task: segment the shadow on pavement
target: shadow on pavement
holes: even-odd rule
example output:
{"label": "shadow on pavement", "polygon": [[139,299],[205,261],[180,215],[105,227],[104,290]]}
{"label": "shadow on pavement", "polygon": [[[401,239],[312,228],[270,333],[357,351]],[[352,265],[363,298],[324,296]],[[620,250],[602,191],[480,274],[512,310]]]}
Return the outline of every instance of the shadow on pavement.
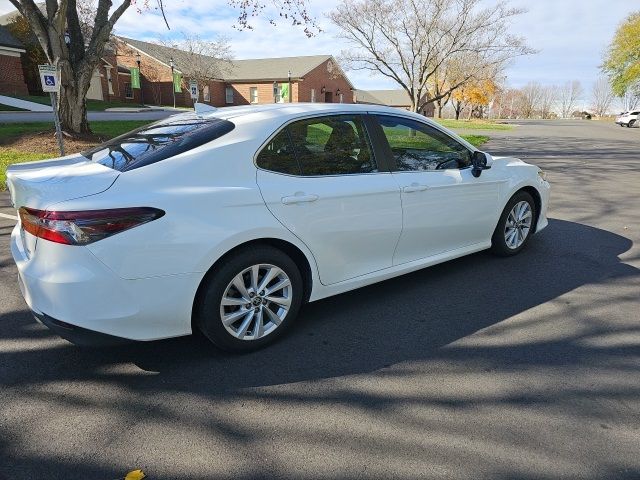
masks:
{"label": "shadow on pavement", "polygon": [[[44,349],[18,349],[0,354],[0,389],[12,388],[31,389],[40,385],[76,382],[112,387],[136,393],[108,403],[113,415],[127,416],[130,422],[196,422],[188,428],[204,428],[233,442],[251,442],[252,432],[225,418],[193,419],[162,405],[165,394],[186,395],[210,402],[227,397],[324,407],[339,409],[347,405],[389,416],[391,422],[436,430],[461,429],[455,425],[456,411],[485,406],[517,407],[555,404],[562,410],[571,399],[582,395],[586,400],[565,414],[576,420],[605,414],[593,405],[611,398],[636,398],[640,393],[640,386],[597,391],[572,386],[542,393],[525,388],[467,397],[430,392],[427,384],[420,395],[351,391],[318,391],[306,394],[257,388],[367,373],[381,376],[410,375],[413,362],[428,361],[429,375],[436,383],[453,372],[506,374],[526,370],[546,372],[556,381],[555,370],[597,369],[613,357],[618,359],[617,373],[639,373],[622,360],[639,355],[638,344],[592,346],[587,339],[609,328],[595,321],[563,335],[543,340],[469,345],[453,343],[587,284],[602,284],[640,275],[640,270],[620,262],[618,257],[633,245],[627,238],[577,223],[551,219],[548,229],[539,234],[521,255],[503,260],[483,252],[305,306],[293,331],[281,341],[261,351],[242,356],[220,353],[198,336],[106,349],[85,349],[66,344]],[[54,457],[13,460],[12,445],[21,441],[0,425],[0,458],[32,475],[72,468],[90,478],[106,478],[114,472],[89,461],[83,466]],[[3,339],[48,339],[52,335],[35,324],[24,310],[0,317]],[[436,426],[421,418],[396,417],[394,406],[414,404],[447,410],[449,416]],[[312,433],[299,430],[286,433],[301,442],[343,442],[358,450],[366,445],[338,435],[311,439]],[[87,400],[38,388],[40,399],[85,408]],[[386,455],[426,455],[424,450],[408,441],[386,446]],[[538,319],[540,327],[574,313],[572,304],[558,301],[558,312]],[[597,474],[621,478],[640,474],[636,471],[625,471],[614,461]],[[544,478],[506,467],[504,471],[492,471],[493,478]],[[252,478],[259,471],[266,476],[286,473],[282,466],[251,471],[235,478]],[[517,441],[525,453],[539,440],[532,431],[531,438]],[[457,456],[444,443],[433,447],[447,458]],[[492,335],[509,328],[527,328],[526,324],[495,326]],[[118,366],[132,364],[150,374],[141,376],[135,369],[118,370]],[[384,447],[369,439],[371,452]],[[385,368],[405,363],[409,366],[392,370]],[[486,445],[490,452],[506,445]],[[629,329],[637,335],[640,325]]]}

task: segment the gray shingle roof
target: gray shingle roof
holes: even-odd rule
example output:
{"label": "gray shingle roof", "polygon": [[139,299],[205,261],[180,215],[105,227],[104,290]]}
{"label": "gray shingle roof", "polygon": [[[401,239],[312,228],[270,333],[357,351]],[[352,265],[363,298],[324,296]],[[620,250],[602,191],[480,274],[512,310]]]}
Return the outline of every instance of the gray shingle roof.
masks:
{"label": "gray shingle roof", "polygon": [[356,103],[360,103],[386,105],[396,107],[406,107],[411,105],[411,101],[406,91],[401,89],[395,89],[393,90],[356,90]]}
{"label": "gray shingle roof", "polygon": [[[294,79],[303,77],[316,67],[332,57],[328,55],[307,56],[237,60],[233,60],[229,63],[212,57],[204,57],[209,61],[213,62],[218,66],[222,80],[231,81],[256,81],[261,80],[265,81],[282,80],[287,79],[288,71],[291,71],[291,75]],[[123,37],[118,37],[124,42],[164,63],[168,64],[172,57],[177,69],[188,75],[189,53],[173,48]]]}
{"label": "gray shingle roof", "polygon": [[12,35],[6,27],[0,25],[0,46],[2,46],[20,49],[24,49],[23,44]]}

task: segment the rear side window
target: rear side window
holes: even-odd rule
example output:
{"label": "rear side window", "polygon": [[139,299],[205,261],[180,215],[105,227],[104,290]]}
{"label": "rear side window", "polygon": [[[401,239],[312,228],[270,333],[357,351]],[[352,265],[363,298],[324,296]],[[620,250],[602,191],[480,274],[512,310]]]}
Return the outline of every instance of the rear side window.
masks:
{"label": "rear side window", "polygon": [[169,121],[163,121],[142,127],[115,138],[81,154],[92,161],[122,172],[127,171],[158,162],[195,148],[220,137],[233,130],[235,126],[232,122],[217,118],[203,118],[195,116]]}
{"label": "rear side window", "polygon": [[259,154],[256,161],[258,167],[275,172],[293,175],[301,175],[301,171],[294,152],[293,146],[290,140],[288,130],[285,128],[276,135],[263,149]]}
{"label": "rear side window", "polygon": [[337,115],[319,117],[295,122],[284,128],[257,156],[257,165],[262,168],[281,173],[308,176],[341,175],[371,173],[378,171],[361,115]]}

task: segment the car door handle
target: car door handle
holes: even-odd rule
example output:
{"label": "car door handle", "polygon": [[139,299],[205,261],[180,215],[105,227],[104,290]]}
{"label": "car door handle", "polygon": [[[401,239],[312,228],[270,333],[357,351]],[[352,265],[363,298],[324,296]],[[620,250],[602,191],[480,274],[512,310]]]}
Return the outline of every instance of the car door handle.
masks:
{"label": "car door handle", "polygon": [[428,185],[423,185],[416,183],[411,183],[413,184],[403,187],[403,192],[408,193],[423,191],[428,189]]}
{"label": "car door handle", "polygon": [[313,194],[304,194],[299,192],[291,196],[286,196],[281,199],[282,203],[286,205],[301,203],[307,203],[316,201],[320,196]]}

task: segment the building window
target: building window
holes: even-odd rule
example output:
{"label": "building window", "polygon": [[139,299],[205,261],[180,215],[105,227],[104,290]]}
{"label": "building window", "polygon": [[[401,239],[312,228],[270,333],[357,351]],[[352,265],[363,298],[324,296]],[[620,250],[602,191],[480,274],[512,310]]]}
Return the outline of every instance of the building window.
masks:
{"label": "building window", "polygon": [[316,101],[315,90],[313,87],[311,90],[311,103],[315,103]]}
{"label": "building window", "polygon": [[128,83],[124,83],[124,88],[125,98],[128,99],[133,99],[134,97],[132,88],[130,82],[126,82]]}
{"label": "building window", "polygon": [[204,102],[210,102],[210,95],[209,86],[207,85],[205,85],[203,89],[203,96]]}
{"label": "building window", "polygon": [[250,103],[258,103],[258,88],[256,87],[251,87],[250,90]]}
{"label": "building window", "polygon": [[225,92],[225,100],[227,104],[233,104],[234,102],[234,92],[232,87],[226,87]]}
{"label": "building window", "polygon": [[340,93],[339,96],[339,103],[343,103],[343,93]]}

